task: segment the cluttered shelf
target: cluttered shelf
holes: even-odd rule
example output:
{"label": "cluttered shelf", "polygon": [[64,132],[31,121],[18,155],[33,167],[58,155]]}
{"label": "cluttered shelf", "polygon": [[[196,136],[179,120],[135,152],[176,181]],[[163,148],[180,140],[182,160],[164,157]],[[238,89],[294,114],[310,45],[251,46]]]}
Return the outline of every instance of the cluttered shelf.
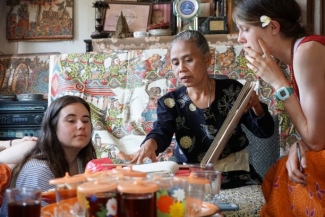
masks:
{"label": "cluttered shelf", "polygon": [[[175,36],[148,36],[150,37],[136,38],[132,37],[119,39],[120,38],[112,38],[90,39],[83,40],[86,44],[86,52],[102,52],[109,49],[112,50],[118,50],[125,49],[129,50],[146,49],[160,49],[169,48],[171,40]],[[238,34],[212,34],[210,35],[205,35],[208,41],[211,46],[216,45],[234,45],[238,44],[237,40]]]}

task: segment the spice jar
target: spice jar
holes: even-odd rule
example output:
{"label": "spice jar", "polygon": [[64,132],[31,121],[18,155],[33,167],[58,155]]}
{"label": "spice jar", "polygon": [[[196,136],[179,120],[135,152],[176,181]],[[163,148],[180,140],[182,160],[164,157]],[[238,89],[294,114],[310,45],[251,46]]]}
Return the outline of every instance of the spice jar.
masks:
{"label": "spice jar", "polygon": [[156,194],[156,199],[157,217],[174,217],[172,216],[184,217],[186,210],[186,201],[187,183],[186,179],[175,178],[173,174],[156,174],[152,176],[149,175],[147,178],[158,184],[159,188]]}
{"label": "spice jar", "polygon": [[84,183],[78,186],[78,198],[81,204],[85,209],[86,216],[104,216],[117,217],[117,209],[118,205],[117,200],[117,183],[110,181],[99,180],[97,181]]}
{"label": "spice jar", "polygon": [[205,178],[197,177],[192,173],[191,173],[187,179],[188,186],[187,190],[187,194],[186,205],[187,203],[186,212],[186,216],[189,217],[195,217],[199,215],[201,211],[204,194],[205,184],[209,184],[209,180]]}
{"label": "spice jar", "polygon": [[48,184],[55,185],[56,199],[56,201],[58,205],[58,216],[64,216],[66,217],[71,216],[82,215],[84,211],[80,205],[76,197],[77,197],[77,187],[81,184],[86,180],[85,176],[80,175],[72,176],[70,176],[67,172],[64,177],[61,178],[51,179]]}
{"label": "spice jar", "polygon": [[118,217],[156,217],[156,197],[155,193],[156,193],[158,189],[158,185],[151,181],[147,181],[140,177],[138,177],[130,181],[126,181],[119,183],[117,187],[118,191],[119,198],[118,205],[119,203],[118,210]]}

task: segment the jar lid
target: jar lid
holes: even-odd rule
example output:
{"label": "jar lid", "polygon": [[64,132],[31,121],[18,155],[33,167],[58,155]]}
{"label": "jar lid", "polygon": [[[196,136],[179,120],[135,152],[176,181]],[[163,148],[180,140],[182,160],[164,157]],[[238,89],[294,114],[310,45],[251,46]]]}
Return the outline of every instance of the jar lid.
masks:
{"label": "jar lid", "polygon": [[66,172],[64,177],[52,179],[49,182],[49,184],[54,185],[69,183],[75,183],[82,182],[86,180],[86,177],[82,175],[71,176]]}
{"label": "jar lid", "polygon": [[150,181],[146,181],[141,178],[137,177],[139,178],[135,178],[135,180],[131,181],[127,181],[119,183],[117,187],[118,191],[123,193],[138,194],[154,193],[155,192],[159,189],[158,184],[155,183]]}
{"label": "jar lid", "polygon": [[144,177],[142,178],[146,177],[146,173],[144,172],[137,171],[132,169],[132,166],[126,166],[128,167],[120,168],[116,168],[111,171],[114,173],[120,173],[124,175],[124,176],[139,177]]}
{"label": "jar lid", "polygon": [[204,185],[205,184],[209,184],[210,182],[209,180],[205,178],[193,176],[195,175],[193,173],[189,173],[191,174],[189,175],[187,180],[188,184],[200,184]]}
{"label": "jar lid", "polygon": [[113,173],[112,172],[111,170],[98,171],[94,172],[90,171],[92,170],[86,169],[84,173],[79,175],[83,175],[87,178],[91,178],[99,176],[107,176]]}
{"label": "jar lid", "polygon": [[210,181],[209,180],[205,178],[197,177],[192,173],[191,172],[189,176],[175,176],[174,179],[177,180],[186,180],[188,184],[209,184]]}
{"label": "jar lid", "polygon": [[78,186],[77,188],[78,192],[86,193],[90,193],[107,192],[112,191],[117,189],[117,183],[115,182],[109,181],[93,181],[95,182],[90,182],[84,183]]}

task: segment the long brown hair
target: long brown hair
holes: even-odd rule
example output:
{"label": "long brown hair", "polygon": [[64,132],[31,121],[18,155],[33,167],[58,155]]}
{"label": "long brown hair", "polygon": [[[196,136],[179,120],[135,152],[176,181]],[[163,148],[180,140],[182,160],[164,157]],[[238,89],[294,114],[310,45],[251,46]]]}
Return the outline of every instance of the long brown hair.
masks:
{"label": "long brown hair", "polygon": [[[55,178],[63,177],[65,173],[69,171],[69,165],[65,157],[64,151],[58,138],[56,132],[58,121],[60,111],[65,107],[71,104],[75,103],[79,103],[85,106],[88,111],[91,120],[91,113],[89,104],[83,99],[79,97],[66,95],[56,99],[50,104],[45,113],[41,126],[40,134],[36,145],[31,151],[27,153],[23,160],[13,169],[12,174],[12,178],[10,186],[15,188],[16,184],[17,178],[24,165],[30,160],[33,159],[42,160],[46,161],[52,173],[54,174]],[[88,143],[78,154],[78,158],[82,160],[83,168],[85,168],[86,164],[91,160],[96,158],[96,154],[95,149],[93,145],[92,138]]]}
{"label": "long brown hair", "polygon": [[262,27],[262,24],[259,18],[264,15],[269,17],[273,20],[277,21],[280,25],[280,29],[283,34],[287,37],[292,38],[299,38],[308,35],[308,34],[304,26],[302,26],[302,16],[301,9],[298,3],[294,0],[235,0],[234,8],[232,16],[235,23],[237,19],[245,22],[249,24]]}

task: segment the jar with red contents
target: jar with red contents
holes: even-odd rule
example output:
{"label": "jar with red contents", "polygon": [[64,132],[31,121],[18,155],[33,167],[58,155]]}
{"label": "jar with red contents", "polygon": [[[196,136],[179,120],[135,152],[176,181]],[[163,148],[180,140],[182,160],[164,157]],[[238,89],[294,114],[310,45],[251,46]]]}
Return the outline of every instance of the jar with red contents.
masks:
{"label": "jar with red contents", "polygon": [[117,210],[118,206],[117,197],[117,182],[109,180],[98,180],[96,181],[84,183],[78,186],[78,198],[80,202],[85,209],[86,216],[93,216],[95,217],[100,216],[113,217],[117,217]]}
{"label": "jar with red contents", "polygon": [[118,207],[118,217],[156,217],[156,193],[158,189],[158,185],[151,181],[145,180],[141,177],[137,177],[132,180],[119,183],[117,187],[118,191],[118,198],[119,196],[118,202],[119,206]]}

